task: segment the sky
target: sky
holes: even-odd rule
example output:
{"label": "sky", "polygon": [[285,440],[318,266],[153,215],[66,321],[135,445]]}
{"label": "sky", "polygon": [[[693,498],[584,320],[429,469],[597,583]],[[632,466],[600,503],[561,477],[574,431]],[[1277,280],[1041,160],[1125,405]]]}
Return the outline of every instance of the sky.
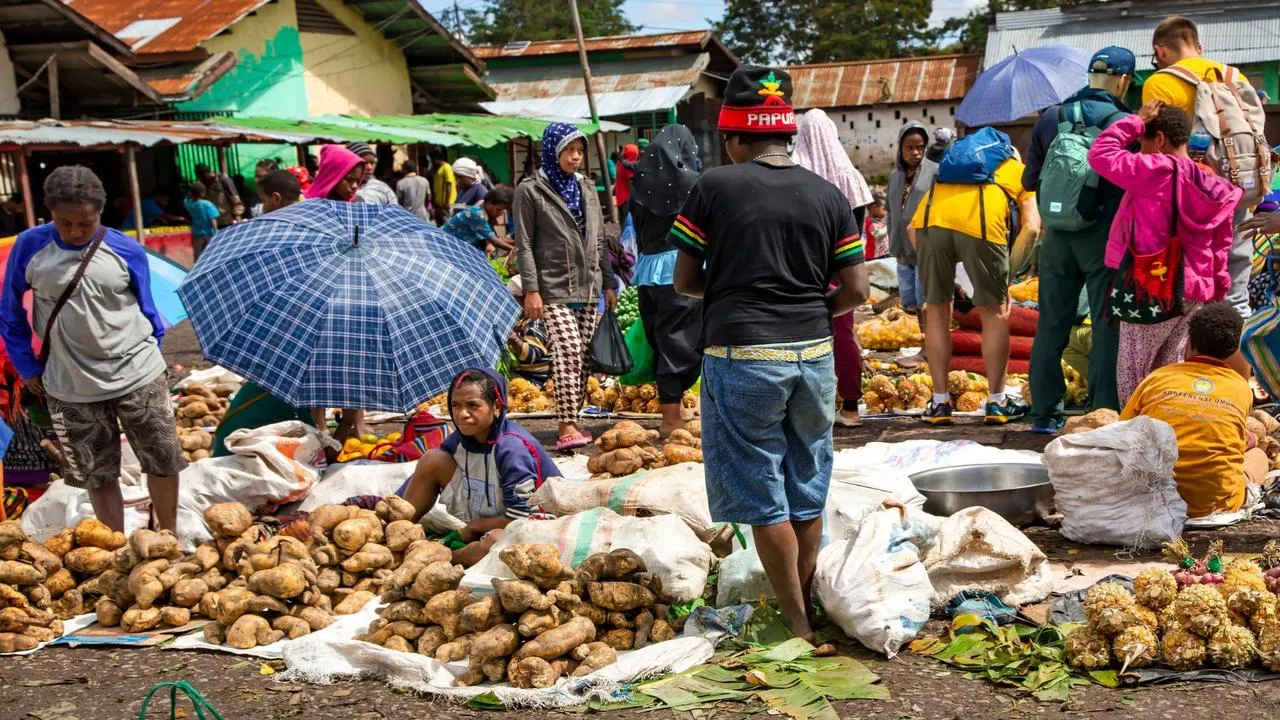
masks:
{"label": "sky", "polygon": [[[643,27],[642,32],[661,32],[679,30],[704,29],[723,16],[725,0],[626,0],[624,7],[630,21]],[[969,9],[985,5],[986,0],[933,0],[934,10],[930,25],[939,25],[948,19],[966,14]],[[423,6],[449,27],[453,27],[452,18],[453,0],[418,0]],[[457,0],[457,5],[464,10],[481,6],[483,0]],[[551,2],[562,2],[565,0],[547,0]]]}

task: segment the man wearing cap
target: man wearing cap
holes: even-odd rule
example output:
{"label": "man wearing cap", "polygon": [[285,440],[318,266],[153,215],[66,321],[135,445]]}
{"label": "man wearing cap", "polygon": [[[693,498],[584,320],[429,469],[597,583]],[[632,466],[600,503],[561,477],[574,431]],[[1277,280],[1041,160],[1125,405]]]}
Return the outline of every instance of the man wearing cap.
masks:
{"label": "man wearing cap", "polygon": [[480,205],[489,190],[481,180],[483,175],[482,169],[476,161],[470,158],[461,157],[451,165],[460,191],[454,208]]}
{"label": "man wearing cap", "polygon": [[369,144],[361,142],[352,142],[347,144],[347,149],[365,161],[366,169],[364,182],[357,191],[357,201],[370,204],[389,205],[398,204],[395,192],[390,186],[375,175],[377,160],[376,152]]}
{"label": "man wearing cap", "polygon": [[[701,402],[706,485],[713,520],[751,525],[758,552],[788,628],[798,637],[813,639],[811,589],[833,459],[832,434],[836,398],[832,346],[832,317],[849,312],[869,296],[862,236],[847,199],[835,186],[792,161],[786,149],[796,130],[789,74],[777,69],[743,66],[730,76],[718,125],[733,165],[709,169],[698,180],[671,229],[671,243],[680,250],[673,278],[677,292],[704,299],[704,354]],[[829,281],[839,278],[840,286],[828,294]]]}
{"label": "man wearing cap", "polygon": [[[1030,362],[1031,418],[1035,432],[1050,434],[1062,428],[1065,386],[1060,362],[1077,323],[1082,289],[1087,291],[1092,327],[1092,345],[1087,379],[1091,409],[1120,409],[1115,372],[1119,337],[1117,324],[1107,315],[1107,298],[1115,272],[1104,264],[1105,246],[1123,191],[1107,181],[1098,178],[1096,194],[1083,193],[1077,211],[1084,217],[1097,217],[1092,224],[1080,230],[1070,231],[1046,226],[1039,258],[1039,320]],[[1043,173],[1045,157],[1064,119],[1080,117],[1085,128],[1103,128],[1131,113],[1122,100],[1132,84],[1142,83],[1135,73],[1135,55],[1128,49],[1112,46],[1095,53],[1089,64],[1086,86],[1059,105],[1046,109],[1035,126],[1023,176],[1023,186],[1039,190],[1042,183],[1052,183],[1057,179]],[[1042,216],[1049,214],[1041,201]]]}

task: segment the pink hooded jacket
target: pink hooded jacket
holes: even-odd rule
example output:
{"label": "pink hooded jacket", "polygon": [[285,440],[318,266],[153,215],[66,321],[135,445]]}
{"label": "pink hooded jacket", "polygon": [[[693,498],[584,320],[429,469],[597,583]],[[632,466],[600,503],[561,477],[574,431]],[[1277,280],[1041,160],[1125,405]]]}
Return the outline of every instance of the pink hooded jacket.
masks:
{"label": "pink hooded jacket", "polygon": [[1126,148],[1141,136],[1146,126],[1137,115],[1129,115],[1113,124],[1100,134],[1089,153],[1089,163],[1100,176],[1126,191],[1111,226],[1105,257],[1106,267],[1117,268],[1130,244],[1137,254],[1149,254],[1164,248],[1172,237],[1170,227],[1173,167],[1178,164],[1178,200],[1180,219],[1178,234],[1183,243],[1184,263],[1184,299],[1191,302],[1215,302],[1225,297],[1232,283],[1226,263],[1232,243],[1232,220],[1243,191],[1186,157],[1163,154],[1130,153]]}
{"label": "pink hooded jacket", "polygon": [[[326,145],[321,148],[319,166],[316,177],[311,186],[303,196],[308,199],[328,199],[329,195],[337,184],[350,173],[352,169],[365,161],[344,147],[339,145]],[[351,201],[356,200],[354,195]]]}

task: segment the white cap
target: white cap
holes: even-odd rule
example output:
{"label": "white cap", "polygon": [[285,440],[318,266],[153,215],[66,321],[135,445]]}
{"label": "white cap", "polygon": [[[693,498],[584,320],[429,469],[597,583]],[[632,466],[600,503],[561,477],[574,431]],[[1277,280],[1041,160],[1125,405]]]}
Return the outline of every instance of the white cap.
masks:
{"label": "white cap", "polygon": [[523,295],[523,290],[521,276],[517,275],[513,275],[508,281],[507,286],[508,291],[514,296],[519,297]]}
{"label": "white cap", "polygon": [[453,171],[455,175],[475,179],[479,179],[481,175],[481,169],[477,163],[469,158],[464,157],[456,160],[452,165]]}

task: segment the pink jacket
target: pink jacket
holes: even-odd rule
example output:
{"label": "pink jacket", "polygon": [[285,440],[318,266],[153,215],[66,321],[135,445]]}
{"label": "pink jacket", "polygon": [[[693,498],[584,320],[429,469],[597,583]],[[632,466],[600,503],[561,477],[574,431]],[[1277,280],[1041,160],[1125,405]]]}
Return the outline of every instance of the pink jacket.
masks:
{"label": "pink jacket", "polygon": [[1130,244],[1136,253],[1146,254],[1158,251],[1167,245],[1171,236],[1170,224],[1174,162],[1178,165],[1179,236],[1183,243],[1184,261],[1184,299],[1191,302],[1214,302],[1224,298],[1232,283],[1226,263],[1232,243],[1232,220],[1243,191],[1188,158],[1164,154],[1130,153],[1126,148],[1139,138],[1144,130],[1144,122],[1136,115],[1129,115],[1113,124],[1099,135],[1089,153],[1089,163],[1100,176],[1126,191],[1111,226],[1104,264],[1117,269]]}

